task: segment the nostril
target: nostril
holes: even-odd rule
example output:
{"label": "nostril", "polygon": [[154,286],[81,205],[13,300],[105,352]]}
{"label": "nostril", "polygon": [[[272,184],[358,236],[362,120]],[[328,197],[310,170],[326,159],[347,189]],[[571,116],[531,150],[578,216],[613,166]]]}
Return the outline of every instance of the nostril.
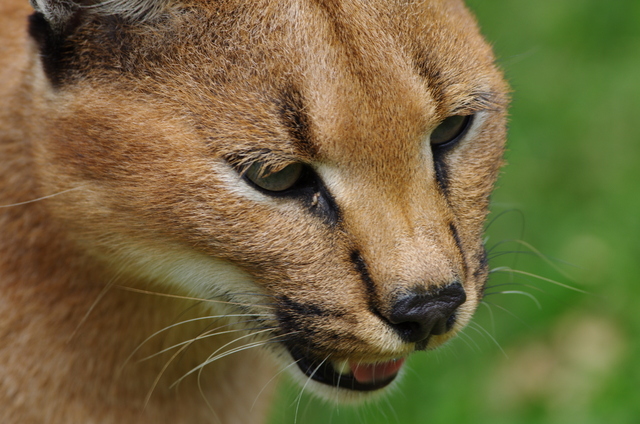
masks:
{"label": "nostril", "polygon": [[417,342],[425,340],[431,335],[441,335],[451,330],[455,324],[457,308],[466,301],[466,294],[463,287],[458,281],[445,287],[427,293],[416,291],[406,294],[398,299],[393,307],[388,319],[401,337],[408,342]]}
{"label": "nostril", "polygon": [[421,324],[417,322],[408,321],[406,322],[400,322],[394,325],[395,330],[400,336],[403,339],[410,342],[416,342],[422,339],[421,333],[423,333]]}

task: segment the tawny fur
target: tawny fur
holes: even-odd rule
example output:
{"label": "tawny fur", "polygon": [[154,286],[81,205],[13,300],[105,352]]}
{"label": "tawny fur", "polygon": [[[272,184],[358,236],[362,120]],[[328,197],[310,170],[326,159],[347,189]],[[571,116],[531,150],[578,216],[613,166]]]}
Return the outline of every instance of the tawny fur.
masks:
{"label": "tawny fur", "polygon": [[[262,331],[231,346],[273,340],[278,334],[309,341],[316,356],[370,362],[410,355],[415,346],[403,342],[369,308],[372,298],[383,316],[397,293],[417,286],[436,287],[461,278],[467,294],[455,331],[467,323],[481,298],[487,272],[481,234],[489,196],[500,166],[505,134],[506,86],[471,16],[459,1],[231,1],[121,1],[89,11],[47,9],[48,0],[34,2],[71,52],[52,66],[43,55],[42,28],[28,32],[28,17],[33,11],[26,0],[2,0],[0,8],[0,423],[261,423],[265,418],[278,371],[292,361],[280,347],[248,348],[210,364],[172,388],[172,384],[237,336]],[[237,169],[257,159],[277,167],[293,162],[306,162],[317,170],[340,209],[339,223],[328,223],[295,199],[271,199],[246,185]],[[449,115],[481,115],[470,137],[447,156],[448,182],[446,189],[438,185],[427,139],[430,131]],[[283,324],[276,299],[286,299],[333,312],[323,317],[294,316]],[[176,349],[140,362],[145,357],[221,326],[244,331],[198,340],[170,361]],[[242,317],[196,321],[169,330],[143,344],[149,336],[179,321],[219,314],[261,316],[263,321],[244,324]],[[373,287],[366,287],[352,260],[355,251],[365,263]],[[448,340],[454,333],[431,338],[430,349]]]}

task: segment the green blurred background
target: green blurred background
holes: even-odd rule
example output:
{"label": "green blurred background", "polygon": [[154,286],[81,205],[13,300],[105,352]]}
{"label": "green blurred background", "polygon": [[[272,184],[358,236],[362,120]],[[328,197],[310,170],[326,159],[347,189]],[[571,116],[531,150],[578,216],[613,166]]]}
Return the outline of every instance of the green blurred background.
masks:
{"label": "green blurred background", "polygon": [[[303,424],[456,423],[563,423],[640,423],[640,280],[640,166],[640,4],[639,0],[468,0],[513,87],[508,162],[493,198],[493,219],[487,233],[493,268],[508,266],[577,287],[587,294],[523,275],[496,272],[491,275],[489,292],[522,291],[536,297],[508,293],[489,295],[466,333],[440,350],[412,356],[407,375],[395,392],[383,400],[358,408],[330,405],[303,395],[298,403],[299,387],[287,383],[270,421],[274,424],[295,423]],[[535,255],[515,252],[528,250],[526,246],[508,240],[524,240],[549,257],[554,267]]]}

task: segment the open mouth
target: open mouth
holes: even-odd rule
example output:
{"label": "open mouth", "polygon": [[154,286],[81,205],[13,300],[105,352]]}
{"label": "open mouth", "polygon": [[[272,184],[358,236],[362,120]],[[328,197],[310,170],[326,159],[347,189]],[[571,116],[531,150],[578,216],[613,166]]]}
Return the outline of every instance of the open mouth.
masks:
{"label": "open mouth", "polygon": [[357,391],[372,391],[382,389],[391,383],[397,376],[403,364],[405,359],[401,358],[383,362],[368,364],[358,362],[325,360],[323,361],[314,360],[306,357],[291,349],[292,355],[303,373],[313,380],[325,384],[338,388],[342,388]]}

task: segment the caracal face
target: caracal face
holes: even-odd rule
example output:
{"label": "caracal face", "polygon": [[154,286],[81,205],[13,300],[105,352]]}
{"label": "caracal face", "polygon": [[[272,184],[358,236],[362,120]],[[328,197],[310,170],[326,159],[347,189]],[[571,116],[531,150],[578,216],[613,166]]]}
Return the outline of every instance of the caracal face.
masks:
{"label": "caracal face", "polygon": [[36,156],[46,193],[73,190],[48,201],[78,243],[121,275],[133,275],[154,291],[230,302],[223,307],[212,302],[212,310],[253,315],[251,322],[242,325],[286,366],[312,390],[335,398],[360,398],[390,385],[408,354],[442,345],[468,323],[483,295],[487,266],[482,233],[490,194],[500,166],[505,138],[506,86],[472,17],[460,1],[204,1],[158,2],[154,13],[130,19],[91,9],[56,15],[36,1],[42,13],[32,17],[30,32],[43,56],[35,73],[42,100],[36,106],[46,121],[32,133],[39,141]]}

